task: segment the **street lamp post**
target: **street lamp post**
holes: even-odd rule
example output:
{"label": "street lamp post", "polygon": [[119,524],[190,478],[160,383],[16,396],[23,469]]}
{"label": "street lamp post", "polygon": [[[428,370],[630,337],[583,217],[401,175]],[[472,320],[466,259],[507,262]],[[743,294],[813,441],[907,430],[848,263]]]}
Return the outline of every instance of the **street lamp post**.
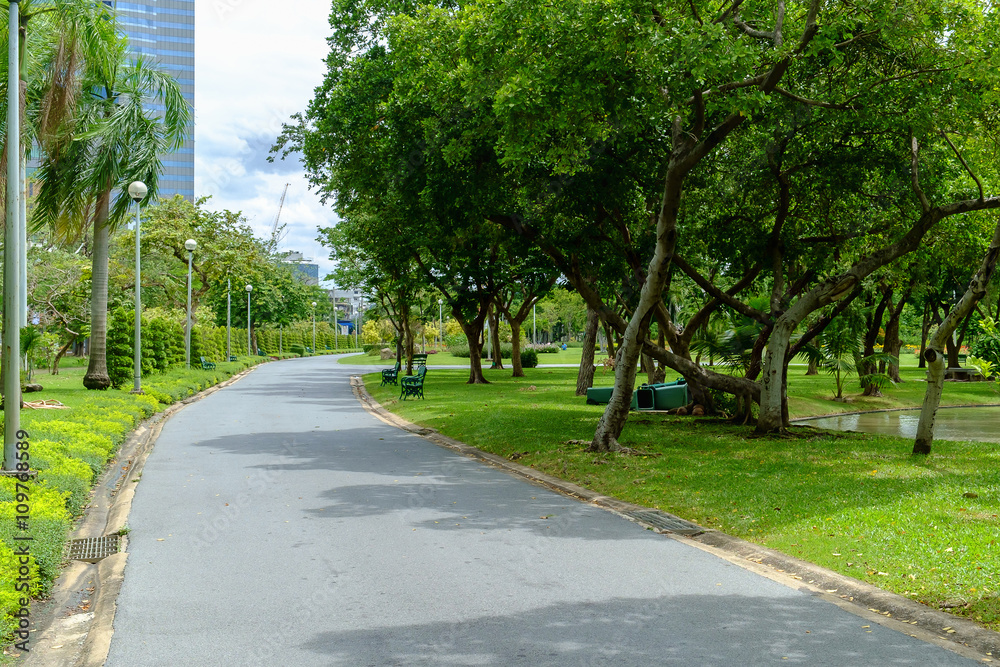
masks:
{"label": "street lamp post", "polygon": [[248,335],[247,339],[248,343],[248,355],[253,355],[251,337],[251,293],[254,287],[250,284],[247,284],[245,288],[247,293],[247,329]]}
{"label": "street lamp post", "polygon": [[312,347],[314,356],[316,353],[317,348],[316,345],[316,331],[315,310],[317,305],[316,301],[311,302],[312,308],[312,326],[313,330],[312,335],[313,341],[313,345]]}
{"label": "street lamp post", "polygon": [[16,461],[18,442],[26,440],[26,435],[20,428],[20,334],[18,313],[20,300],[18,293],[20,249],[16,248],[18,235],[19,213],[19,193],[20,127],[19,69],[15,64],[19,62],[19,6],[17,0],[9,0],[8,40],[7,130],[7,176],[5,238],[10,240],[4,256],[3,335],[1,361],[3,368],[4,418],[3,467],[5,471],[27,470],[29,464]]}
{"label": "street lamp post", "polygon": [[438,300],[439,308],[439,349],[443,348],[443,336],[444,332],[443,327],[443,300],[439,298]]}
{"label": "street lamp post", "polygon": [[231,361],[232,354],[231,347],[231,296],[230,292],[231,288],[231,280],[227,276],[227,338],[226,336],[227,344],[226,352],[227,356],[226,360]]}
{"label": "street lamp post", "polygon": [[197,242],[191,238],[185,241],[184,246],[188,253],[187,297],[187,314],[185,338],[186,361],[186,365],[188,369],[190,368],[191,348],[191,335],[192,319],[191,315],[192,303],[192,273],[193,253],[197,246]]}
{"label": "street lamp post", "polygon": [[537,334],[536,325],[535,308],[536,304],[533,304],[532,309],[532,316],[533,324],[532,322],[533,334],[532,338],[533,340],[533,345],[537,345]]}
{"label": "street lamp post", "polygon": [[141,386],[141,277],[140,254],[140,201],[146,197],[148,190],[146,185],[138,180],[131,183],[128,187],[128,194],[135,203],[136,207],[135,230],[135,281],[134,304],[134,386],[131,393],[139,394],[143,393]]}

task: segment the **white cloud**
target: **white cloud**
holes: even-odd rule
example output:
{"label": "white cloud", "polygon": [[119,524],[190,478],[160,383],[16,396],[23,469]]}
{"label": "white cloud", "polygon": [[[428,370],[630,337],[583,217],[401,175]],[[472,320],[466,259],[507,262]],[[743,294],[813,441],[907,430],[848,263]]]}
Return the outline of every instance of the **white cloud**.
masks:
{"label": "white cloud", "polygon": [[310,190],[300,164],[292,158],[284,162],[266,163],[267,152],[291,114],[304,110],[324,75],[330,4],[323,0],[298,0],[277,5],[263,0],[209,0],[198,3],[196,19],[196,120],[195,195],[211,195],[210,209],[242,211],[258,235],[269,238],[285,183],[290,184],[280,220],[288,233],[280,247],[297,251],[319,263],[321,277],[333,269],[326,249],[315,241],[318,226],[329,226],[337,219],[331,207],[320,205],[318,196]]}

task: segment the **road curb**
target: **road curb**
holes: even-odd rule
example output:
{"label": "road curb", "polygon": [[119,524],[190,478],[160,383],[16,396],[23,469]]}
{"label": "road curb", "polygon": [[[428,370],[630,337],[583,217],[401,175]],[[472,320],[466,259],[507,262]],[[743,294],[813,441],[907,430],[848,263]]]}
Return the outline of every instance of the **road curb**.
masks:
{"label": "road curb", "polygon": [[[47,605],[39,614],[29,652],[20,659],[22,667],[100,667],[106,661],[114,631],[113,622],[128,555],[126,538],[121,551],[94,564],[73,561],[55,583]],[[127,521],[135,491],[145,463],[164,424],[184,407],[240,380],[258,368],[256,364],[215,385],[171,405],[140,423],[123,443],[93,488],[91,499],[82,518],[70,534],[70,540],[127,532]],[[84,595],[91,604],[77,604]]]}
{"label": "road curb", "polygon": [[[775,550],[708,528],[698,535],[686,536],[659,529],[633,517],[625,517],[671,538],[716,554],[735,564],[762,574],[789,587],[810,592],[864,618],[985,663],[1000,661],[1000,633],[984,628],[969,620],[931,608],[905,597]],[[476,448],[446,436],[431,428],[419,426],[388,411],[369,394],[360,375],[351,375],[351,384],[354,394],[367,411],[384,422],[461,454],[481,461],[580,501],[620,513],[651,509],[604,495]]]}

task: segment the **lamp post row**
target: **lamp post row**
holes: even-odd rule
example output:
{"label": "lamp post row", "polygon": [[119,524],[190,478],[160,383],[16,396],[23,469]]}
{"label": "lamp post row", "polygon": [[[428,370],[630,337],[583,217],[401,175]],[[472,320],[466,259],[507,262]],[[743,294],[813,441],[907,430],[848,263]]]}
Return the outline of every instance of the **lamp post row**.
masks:
{"label": "lamp post row", "polygon": [[147,186],[142,182],[137,180],[128,185],[128,194],[135,203],[136,208],[135,229],[135,278],[134,301],[134,386],[131,393],[142,394],[141,379],[141,276],[140,253],[140,217],[141,201],[146,197],[148,190]]}

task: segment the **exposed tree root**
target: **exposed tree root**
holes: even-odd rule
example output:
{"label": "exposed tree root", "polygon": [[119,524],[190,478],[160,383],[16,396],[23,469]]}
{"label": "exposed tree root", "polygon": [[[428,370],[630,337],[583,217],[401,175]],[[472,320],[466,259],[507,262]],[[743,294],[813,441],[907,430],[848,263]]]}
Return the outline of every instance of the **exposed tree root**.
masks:
{"label": "exposed tree root", "polygon": [[606,449],[598,446],[594,440],[590,442],[579,440],[575,440],[567,441],[566,444],[584,444],[588,445],[584,451],[595,453],[616,453],[631,456],[659,456],[658,453],[641,450],[621,445],[615,438],[611,438]]}

